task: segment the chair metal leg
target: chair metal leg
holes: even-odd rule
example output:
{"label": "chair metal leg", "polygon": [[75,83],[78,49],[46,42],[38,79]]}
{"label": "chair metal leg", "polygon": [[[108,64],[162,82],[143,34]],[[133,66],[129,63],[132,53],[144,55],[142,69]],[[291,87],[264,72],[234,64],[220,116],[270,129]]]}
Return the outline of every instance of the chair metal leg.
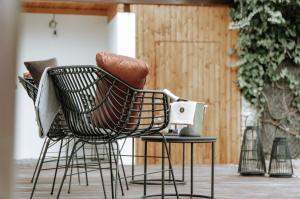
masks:
{"label": "chair metal leg", "polygon": [[77,171],[78,180],[79,186],[81,184],[80,173],[78,161],[78,156],[76,152],[75,156]]}
{"label": "chair metal leg", "polygon": [[123,174],[124,179],[125,181],[126,189],[129,190],[129,187],[127,179],[125,170],[123,162],[122,156],[120,156],[120,161]]}
{"label": "chair metal leg", "polygon": [[66,150],[66,155],[65,153],[66,156],[66,160],[65,165],[66,167],[68,163],[69,149],[70,145],[69,144],[70,140],[70,136],[69,138],[68,136]]}
{"label": "chair metal leg", "polygon": [[[118,175],[118,178],[121,191],[122,196],[124,196],[124,192],[122,183],[119,171],[117,175]],[[117,165],[116,164],[116,166],[117,166]]]}
{"label": "chair metal leg", "polygon": [[169,164],[172,177],[173,184],[174,186],[175,192],[177,199],[179,199],[179,197],[177,187],[174,173],[171,162],[169,150],[168,149],[166,140],[164,136],[162,134],[163,138],[163,143],[165,144],[163,144],[165,147],[168,160],[168,162]]}
{"label": "chair metal leg", "polygon": [[123,175],[124,181],[125,179],[126,189],[129,190],[129,187],[127,178],[123,162],[122,154],[121,153],[125,144],[127,140],[127,139],[126,137],[121,147],[120,148],[120,161]]}
{"label": "chair metal leg", "polygon": [[85,172],[86,182],[86,186],[90,185],[89,184],[88,179],[87,167],[86,160],[85,150],[84,146],[86,145],[83,145],[83,154],[84,166]]}
{"label": "chair metal leg", "polygon": [[44,160],[49,147],[50,142],[51,140],[47,138],[47,142],[46,143],[44,152],[40,163],[39,168],[37,172],[37,176],[36,176],[32,191],[30,197],[30,199],[32,199],[36,186],[37,182],[39,178],[40,173],[43,166]]}
{"label": "chair metal leg", "polygon": [[38,160],[36,164],[34,172],[32,177],[30,183],[33,183],[34,178],[36,174],[37,169],[39,165],[43,152],[47,141],[47,137],[44,142],[38,158]]}
{"label": "chair metal leg", "polygon": [[100,172],[100,174],[103,190],[105,199],[107,198],[106,190],[105,187],[104,178],[103,176],[101,163],[98,150],[97,145],[95,145],[96,152],[98,163],[99,168]]}
{"label": "chair metal leg", "polygon": [[57,173],[59,165],[61,153],[62,148],[63,144],[63,140],[62,138],[59,150],[59,152],[56,166],[55,171],[53,182],[52,186],[51,195],[53,195],[53,193],[55,185]]}
{"label": "chair metal leg", "polygon": [[111,184],[111,189],[112,199],[115,199],[114,194],[114,185],[113,181],[114,179],[113,175],[112,160],[111,153],[112,155],[111,150],[111,143],[109,143],[109,148],[108,146],[109,151],[108,155],[109,159],[110,170],[110,174],[111,182],[110,180]]}
{"label": "chair metal leg", "polygon": [[[118,177],[121,190],[122,196],[124,196],[124,192],[121,179],[120,177],[120,173],[118,171]],[[112,148],[113,155],[114,157],[114,161],[117,162],[116,159],[116,154],[115,156],[114,148]],[[113,144],[112,145],[113,147]]]}
{"label": "chair metal leg", "polygon": [[[69,184],[68,193],[70,194],[71,187],[72,183],[73,172],[74,164],[74,158],[75,156],[76,165],[77,169],[78,181],[80,185],[80,176],[78,164],[78,160],[77,153],[79,149],[77,151],[76,149],[76,153],[72,156],[74,156],[72,160],[71,174],[69,178]],[[74,144],[75,146],[75,142],[76,142],[74,138]],[[82,147],[81,145],[80,149]]]}
{"label": "chair metal leg", "polygon": [[69,183],[68,194],[70,194],[72,180],[73,172],[74,162],[74,158],[75,154],[73,154],[72,160],[72,164],[69,178]]}
{"label": "chair metal leg", "polygon": [[118,167],[119,169],[119,164],[120,152],[119,143],[117,141],[115,142],[117,146],[117,150],[116,165],[116,173],[115,177],[116,175],[115,186],[115,199],[117,199],[117,190],[118,180],[117,178],[121,179],[119,177],[119,171]]}
{"label": "chair metal leg", "polygon": [[76,141],[73,147],[72,151],[68,160],[68,162],[66,166],[65,170],[61,183],[60,187],[58,191],[56,199],[59,199],[61,191],[63,187],[63,186],[67,173],[69,167],[72,159],[73,159],[73,156],[75,152],[77,144],[81,141]]}

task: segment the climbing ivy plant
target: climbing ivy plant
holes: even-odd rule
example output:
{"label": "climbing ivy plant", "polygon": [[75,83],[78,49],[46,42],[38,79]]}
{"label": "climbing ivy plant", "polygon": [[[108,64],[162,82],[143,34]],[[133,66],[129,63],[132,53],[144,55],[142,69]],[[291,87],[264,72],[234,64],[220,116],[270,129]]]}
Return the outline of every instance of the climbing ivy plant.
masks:
{"label": "climbing ivy plant", "polygon": [[231,49],[231,53],[237,53],[240,58],[238,62],[232,65],[240,65],[239,71],[238,84],[243,94],[247,100],[257,107],[258,112],[263,112],[265,107],[266,99],[263,95],[263,91],[265,84],[269,84],[273,82],[286,81],[290,90],[294,94],[292,105],[295,110],[300,111],[300,78],[286,70],[278,70],[281,63],[287,60],[291,61],[300,68],[300,0],[235,0],[235,4],[231,10],[231,16],[232,20],[229,29],[239,29],[239,40],[237,46],[233,49]]}

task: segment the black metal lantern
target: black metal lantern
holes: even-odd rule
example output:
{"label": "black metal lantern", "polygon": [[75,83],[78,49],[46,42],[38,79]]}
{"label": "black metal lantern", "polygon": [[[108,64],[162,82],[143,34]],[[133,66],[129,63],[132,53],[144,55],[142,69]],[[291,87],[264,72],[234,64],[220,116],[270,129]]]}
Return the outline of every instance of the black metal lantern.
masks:
{"label": "black metal lantern", "polygon": [[260,139],[259,132],[259,128],[256,126],[247,126],[244,132],[242,145],[241,149],[239,165],[238,172],[242,175],[264,175],[266,171],[265,160],[263,150]]}
{"label": "black metal lantern", "polygon": [[270,177],[290,177],[293,175],[293,171],[292,160],[290,152],[288,146],[287,138],[283,137],[276,137],[273,142],[272,150],[270,159],[269,168],[269,173]]}

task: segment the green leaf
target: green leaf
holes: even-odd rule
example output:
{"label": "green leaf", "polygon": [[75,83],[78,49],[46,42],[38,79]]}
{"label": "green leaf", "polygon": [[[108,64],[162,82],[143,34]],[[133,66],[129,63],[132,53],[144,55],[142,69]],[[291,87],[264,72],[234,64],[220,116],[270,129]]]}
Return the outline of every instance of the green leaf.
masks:
{"label": "green leaf", "polygon": [[267,103],[263,100],[262,91],[266,84],[278,81],[286,81],[291,91],[295,97],[291,106],[300,110],[300,78],[288,72],[287,68],[282,68],[281,63],[287,60],[291,60],[300,67],[300,0],[236,0],[235,5],[231,10],[232,24],[236,27],[240,29],[239,36],[239,40],[237,46],[237,53],[240,57],[239,61],[235,63],[231,63],[230,66],[240,66],[239,71],[238,84],[245,98],[257,107],[258,112],[262,113],[264,110],[264,103]]}

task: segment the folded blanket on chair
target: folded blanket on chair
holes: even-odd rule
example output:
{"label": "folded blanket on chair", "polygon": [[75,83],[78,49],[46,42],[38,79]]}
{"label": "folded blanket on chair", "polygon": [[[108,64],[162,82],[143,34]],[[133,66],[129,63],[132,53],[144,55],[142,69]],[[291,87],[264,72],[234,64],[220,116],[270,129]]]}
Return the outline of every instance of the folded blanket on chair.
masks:
{"label": "folded blanket on chair", "polygon": [[49,131],[52,124],[56,116],[60,109],[61,105],[57,97],[55,92],[55,88],[53,82],[51,78],[48,74],[48,70],[51,68],[49,67],[44,70],[39,85],[37,96],[35,103],[35,109],[37,117],[36,119],[38,124],[40,128],[40,137],[45,137]]}

